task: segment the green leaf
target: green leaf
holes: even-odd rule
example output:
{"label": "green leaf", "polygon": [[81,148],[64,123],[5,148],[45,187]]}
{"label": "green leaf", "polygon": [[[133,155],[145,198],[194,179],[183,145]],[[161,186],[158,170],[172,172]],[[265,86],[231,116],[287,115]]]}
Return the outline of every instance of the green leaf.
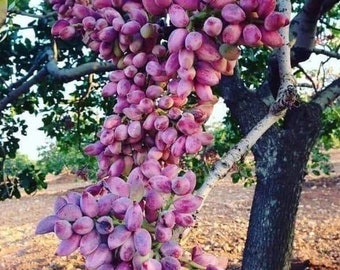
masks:
{"label": "green leaf", "polygon": [[312,173],[317,176],[321,175],[320,174],[320,171],[318,170],[312,170]]}
{"label": "green leaf", "polygon": [[238,183],[241,178],[241,177],[240,173],[236,172],[231,174],[232,182],[234,183]]}

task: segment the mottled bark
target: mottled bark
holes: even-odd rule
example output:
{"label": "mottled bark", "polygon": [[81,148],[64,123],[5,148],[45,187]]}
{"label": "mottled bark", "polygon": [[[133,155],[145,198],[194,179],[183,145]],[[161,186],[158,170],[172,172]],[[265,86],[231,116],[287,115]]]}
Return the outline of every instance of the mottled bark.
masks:
{"label": "mottled bark", "polygon": [[[317,104],[311,103],[290,110],[282,123],[274,126],[268,130],[252,149],[256,162],[256,171],[257,181],[243,260],[243,270],[276,270],[289,269],[291,256],[295,222],[301,190],[301,184],[305,175],[305,168],[311,148],[315,142],[321,127],[321,109]],[[224,78],[222,90],[224,99],[232,114],[238,121],[243,132],[247,133],[252,127],[269,109],[255,94],[244,87],[235,75],[234,77]]]}
{"label": "mottled bark", "polygon": [[292,247],[295,222],[301,190],[301,185],[305,175],[305,168],[312,147],[315,143],[321,127],[321,109],[315,104],[304,105],[289,112],[284,123],[279,129],[279,131],[270,130],[254,147],[253,151],[256,162],[256,169],[257,183],[253,202],[247,239],[243,261],[243,269],[275,270],[290,269],[290,261],[292,253]]}

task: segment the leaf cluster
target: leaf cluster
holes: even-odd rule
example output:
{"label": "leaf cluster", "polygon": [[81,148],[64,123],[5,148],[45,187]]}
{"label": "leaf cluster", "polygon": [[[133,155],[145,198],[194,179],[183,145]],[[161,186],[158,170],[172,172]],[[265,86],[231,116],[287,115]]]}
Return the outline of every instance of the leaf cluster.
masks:
{"label": "leaf cluster", "polygon": [[39,148],[39,159],[36,164],[39,169],[45,174],[50,173],[55,175],[59,174],[65,170],[74,174],[85,180],[91,179],[95,179],[95,174],[97,170],[97,163],[95,158],[85,155],[78,149],[76,145],[71,146],[66,149],[62,143],[57,143],[43,146]]}
{"label": "leaf cluster", "polygon": [[316,145],[313,147],[307,167],[308,171],[312,173],[317,176],[324,174],[328,175],[332,172],[332,167],[330,163],[330,155],[328,151],[333,148],[340,148],[340,106],[339,102],[331,107],[326,108],[323,113],[322,118],[322,128],[319,139]]}
{"label": "leaf cluster", "polygon": [[[60,149],[65,150],[70,148],[77,149],[79,156],[82,156],[81,150],[84,145],[94,141],[103,116],[111,111],[114,104],[113,100],[103,99],[99,90],[107,79],[105,75],[101,77],[94,74],[80,78],[76,83],[68,84],[63,79],[57,80],[49,76],[37,82],[28,93],[22,94],[4,110],[0,111],[0,184],[7,182],[4,171],[4,162],[16,158],[16,154],[19,148],[19,134],[26,135],[27,123],[23,120],[19,116],[25,112],[42,117],[43,125],[42,129],[48,136],[57,140]],[[60,68],[72,68],[98,59],[98,55],[85,49],[80,39],[67,42],[51,39],[50,29],[57,18],[55,12],[51,10],[51,6],[42,1],[41,6],[29,7],[29,1],[24,1],[10,1],[10,7],[5,26],[0,29],[0,101],[7,97],[13,91],[31,79],[38,71],[43,69],[49,60],[47,51],[57,47],[56,54]],[[19,172],[15,176],[20,183]],[[24,19],[18,20],[20,13]]]}
{"label": "leaf cluster", "polygon": [[4,200],[10,198],[20,198],[22,190],[28,194],[31,194],[37,191],[47,187],[47,183],[45,181],[45,174],[37,168],[35,163],[30,160],[26,155],[17,154],[15,159],[9,159],[5,160],[4,165],[3,175],[6,180],[0,183],[0,200]]}

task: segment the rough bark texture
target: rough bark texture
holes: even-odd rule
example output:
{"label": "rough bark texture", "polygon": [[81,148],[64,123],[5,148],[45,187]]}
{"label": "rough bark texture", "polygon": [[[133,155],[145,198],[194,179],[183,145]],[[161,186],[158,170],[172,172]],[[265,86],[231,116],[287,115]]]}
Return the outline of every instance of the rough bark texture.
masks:
{"label": "rough bark texture", "polygon": [[[311,148],[315,142],[321,127],[321,108],[312,103],[302,105],[289,111],[284,122],[271,128],[258,142],[252,149],[256,162],[256,168],[257,182],[251,214],[246,245],[244,253],[242,270],[284,270],[289,269],[294,231],[294,226],[301,190],[301,184],[305,175],[305,168]],[[242,132],[246,133],[267,112],[268,108],[255,94],[244,87],[235,75],[234,77],[224,78],[222,89],[224,99],[232,114],[239,122]]]}

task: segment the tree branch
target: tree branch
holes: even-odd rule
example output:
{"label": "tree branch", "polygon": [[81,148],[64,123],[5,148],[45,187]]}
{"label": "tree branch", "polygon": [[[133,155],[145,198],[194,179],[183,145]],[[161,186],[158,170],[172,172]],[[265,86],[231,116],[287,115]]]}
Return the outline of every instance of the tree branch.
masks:
{"label": "tree branch", "polygon": [[9,15],[15,14],[13,15],[19,15],[33,18],[40,19],[51,17],[57,15],[57,12],[55,11],[41,15],[29,13],[15,9],[11,9],[13,10],[8,10]]}
{"label": "tree branch", "polygon": [[[283,110],[292,106],[295,102],[297,98],[297,94],[296,83],[294,77],[292,73],[290,56],[291,52],[290,50],[289,35],[289,26],[285,26],[279,30],[280,34],[284,41],[284,45],[277,49],[277,54],[278,68],[280,79],[280,84],[277,96],[276,101],[270,108],[271,113],[275,114],[279,114]],[[290,1],[282,0],[278,0],[278,10],[283,13],[289,18],[291,14],[291,5]]]}
{"label": "tree branch", "polygon": [[292,60],[293,66],[300,62],[307,60],[310,56],[315,45],[315,40],[317,25],[317,23],[321,16],[330,10],[339,0],[329,0],[325,1],[313,0],[306,0],[304,6],[300,12],[295,17],[292,21],[290,29],[291,35],[293,40],[291,41],[293,45],[292,52]]}
{"label": "tree branch", "polygon": [[31,87],[44,79],[48,74],[47,69],[43,68],[31,79],[17,88],[9,92],[9,93],[6,97],[1,100],[0,101],[0,112],[6,108],[8,104],[13,104],[20,96],[25,94],[28,93]]}
{"label": "tree branch", "polygon": [[16,88],[20,86],[26,82],[34,73],[43,62],[44,61],[46,60],[46,56],[48,56],[48,52],[44,51],[42,52],[40,52],[36,57],[30,69],[28,70],[26,75],[21,78],[17,81],[13,83],[8,87],[8,91],[11,91]]}
{"label": "tree branch", "polygon": [[205,198],[213,187],[215,181],[224,178],[234,163],[240,160],[244,154],[246,154],[250,149],[265,132],[275,123],[284,116],[286,111],[282,111],[278,114],[274,115],[270,113],[265,116],[255,127],[230,150],[218,161],[214,164],[214,168],[209,175],[204,183],[201,187],[194,193]]}
{"label": "tree branch", "polygon": [[31,78],[17,87],[18,83],[14,83],[8,87],[12,89],[7,96],[0,101],[0,111],[4,110],[8,104],[14,104],[17,99],[21,96],[29,92],[31,87],[45,79],[47,76],[51,76],[54,80],[61,81],[65,83],[78,79],[85,75],[93,73],[102,73],[114,70],[116,65],[106,62],[92,62],[84,64],[74,68],[66,69],[59,69],[56,61],[52,58],[50,50],[49,54],[51,58],[48,63]]}
{"label": "tree branch", "polygon": [[312,77],[308,74],[300,64],[297,65],[297,66],[300,72],[302,72],[305,76],[311,83],[312,85],[313,90],[314,88],[314,92],[317,92],[317,87],[314,82]]}
{"label": "tree branch", "polygon": [[101,73],[111,71],[115,69],[115,65],[109,62],[92,62],[86,63],[74,68],[66,69],[59,69],[56,63],[56,62],[51,60],[47,63],[46,68],[48,71],[49,75],[50,75],[55,79],[66,83],[80,78],[80,77],[93,73]]}
{"label": "tree branch", "polygon": [[323,110],[328,106],[330,105],[339,97],[340,93],[340,78],[337,79],[332,82],[332,83],[327,86],[314,97],[311,102],[318,104],[321,108]]}
{"label": "tree branch", "polygon": [[336,52],[324,50],[323,49],[313,48],[311,52],[317,54],[321,54],[332,58],[339,59],[340,59],[340,54]]}

